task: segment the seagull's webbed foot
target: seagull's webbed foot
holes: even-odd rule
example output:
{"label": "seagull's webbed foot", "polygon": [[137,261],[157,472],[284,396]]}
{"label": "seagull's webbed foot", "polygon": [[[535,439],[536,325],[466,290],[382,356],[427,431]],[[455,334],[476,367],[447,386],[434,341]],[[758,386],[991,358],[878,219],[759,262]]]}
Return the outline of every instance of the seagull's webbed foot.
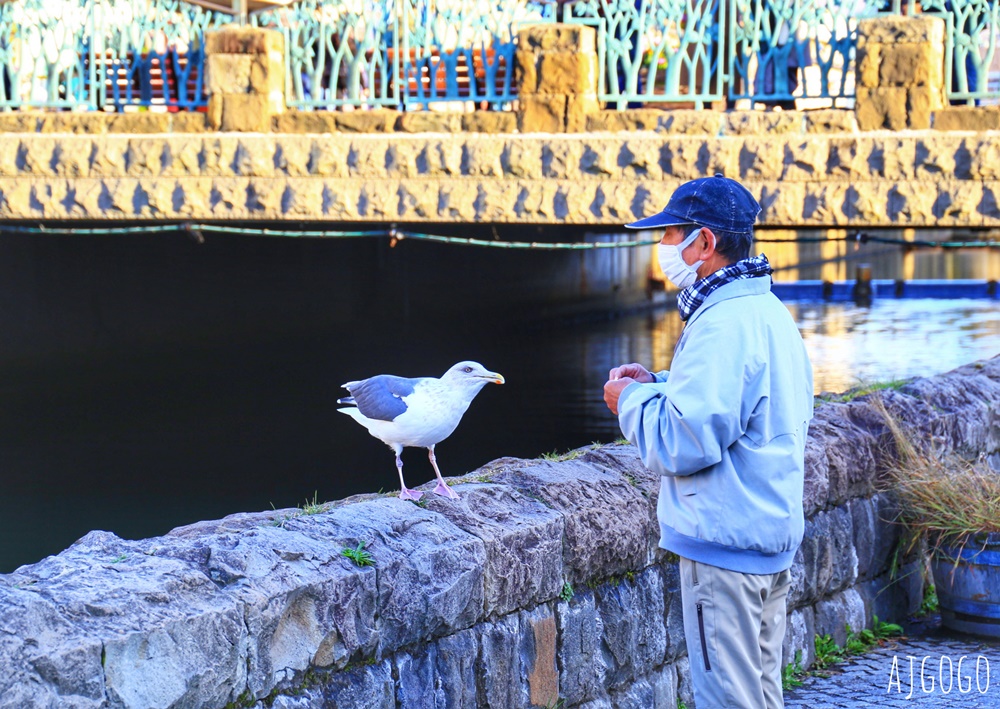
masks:
{"label": "seagull's webbed foot", "polygon": [[444,497],[455,500],[460,499],[460,496],[455,491],[442,481],[434,488],[433,492]]}
{"label": "seagull's webbed foot", "polygon": [[409,489],[405,487],[403,487],[398,497],[403,500],[415,501],[419,501],[423,495],[423,493],[418,491]]}
{"label": "seagull's webbed foot", "polygon": [[423,494],[424,493],[413,490],[407,488],[404,481],[402,472],[403,466],[401,455],[402,448],[400,447],[395,449],[396,455],[395,461],[400,480],[401,490],[399,496],[401,500],[419,501]]}
{"label": "seagull's webbed foot", "polygon": [[451,489],[444,481],[436,461],[436,458],[433,445],[428,448],[428,457],[437,477],[438,483],[433,492],[439,495],[453,500],[460,499],[460,496]]}

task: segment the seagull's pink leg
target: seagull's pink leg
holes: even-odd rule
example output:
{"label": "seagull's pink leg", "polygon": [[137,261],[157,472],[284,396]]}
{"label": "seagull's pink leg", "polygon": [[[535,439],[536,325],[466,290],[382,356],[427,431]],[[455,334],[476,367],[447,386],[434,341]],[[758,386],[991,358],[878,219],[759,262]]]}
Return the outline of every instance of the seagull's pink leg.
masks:
{"label": "seagull's pink leg", "polygon": [[396,466],[399,474],[401,486],[400,499],[407,500],[417,501],[422,497],[423,493],[413,490],[407,488],[403,479],[402,471],[403,465],[400,452],[397,452],[396,457]]}
{"label": "seagull's pink leg", "polygon": [[436,474],[438,480],[438,484],[433,491],[437,494],[452,499],[459,499],[460,496],[456,493],[444,482],[436,461],[434,450],[434,446],[428,447],[429,459]]}

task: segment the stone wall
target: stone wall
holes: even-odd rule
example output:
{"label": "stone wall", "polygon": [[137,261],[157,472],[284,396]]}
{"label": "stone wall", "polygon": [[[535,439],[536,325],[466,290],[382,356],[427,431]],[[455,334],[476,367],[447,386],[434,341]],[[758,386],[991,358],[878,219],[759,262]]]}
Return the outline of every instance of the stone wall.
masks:
{"label": "stone wall", "polygon": [[411,223],[455,222],[616,225],[659,211],[680,182],[716,172],[742,180],[763,205],[760,224],[773,227],[1000,227],[1000,132],[840,133],[844,112],[728,113],[647,111],[627,114],[645,130],[615,133],[626,118],[612,111],[590,117],[590,134],[381,133],[245,134],[176,133],[155,135],[44,133],[8,133],[0,159],[0,219],[67,221],[180,220]]}
{"label": "stone wall", "polygon": [[[502,458],[453,482],[462,500],[431,499],[421,506],[378,494],[329,504],[321,510],[278,510],[189,525],[157,538],[129,542],[106,532],[92,532],[64,552],[0,578],[0,707],[386,707],[552,707],[618,708],[692,706],[682,630],[676,563],[657,548],[656,501],[659,480],[641,465],[632,446],[612,444],[578,450],[557,461]],[[858,630],[876,614],[883,620],[900,620],[920,603],[922,582],[917,563],[910,560],[895,583],[889,573],[899,531],[888,522],[892,505],[872,487],[889,450],[883,426],[868,400],[820,404],[806,446],[806,537],[794,563],[786,662],[800,649],[809,664],[814,633],[831,633],[842,641],[845,622]],[[972,453],[1000,451],[1000,356],[884,393],[889,406],[901,419],[951,449]],[[363,542],[374,564],[358,567],[341,553]]]}

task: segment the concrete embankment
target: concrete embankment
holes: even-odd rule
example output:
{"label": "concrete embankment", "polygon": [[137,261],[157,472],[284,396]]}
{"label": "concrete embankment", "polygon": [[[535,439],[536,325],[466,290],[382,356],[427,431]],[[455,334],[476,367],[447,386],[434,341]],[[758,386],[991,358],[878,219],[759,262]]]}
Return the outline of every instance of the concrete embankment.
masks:
{"label": "concrete embankment", "polygon": [[[431,499],[422,507],[384,495],[341,501],[316,509],[245,514],[179,528],[161,537],[128,542],[106,532],[92,532],[64,552],[0,578],[0,707],[542,707],[564,700],[564,707],[673,707],[680,697],[691,707],[675,561],[658,549],[655,510],[658,478],[643,467],[631,445],[611,445],[578,450],[557,461],[501,458],[455,482],[461,501]],[[898,536],[888,498],[875,492],[876,478],[891,449],[879,416],[866,399],[819,404],[807,446],[806,537],[794,565],[785,661],[800,649],[808,665],[816,632],[843,635],[844,627],[900,618],[920,602],[923,583],[913,560],[893,578],[889,571]],[[949,449],[974,455],[1000,452],[1000,356],[884,392],[889,407],[910,426]],[[359,566],[341,553],[363,543],[374,564]]]}

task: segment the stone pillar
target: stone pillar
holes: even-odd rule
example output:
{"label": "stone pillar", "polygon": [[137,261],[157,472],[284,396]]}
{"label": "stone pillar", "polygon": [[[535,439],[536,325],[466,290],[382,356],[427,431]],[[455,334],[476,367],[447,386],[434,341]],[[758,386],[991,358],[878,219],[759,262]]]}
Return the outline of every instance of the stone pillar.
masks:
{"label": "stone pillar", "polygon": [[891,16],[861,20],[858,27],[856,65],[856,118],[861,131],[888,129],[926,129],[930,127],[931,113],[945,106],[944,56],[945,52],[945,23],[942,18],[925,16],[915,17]]}
{"label": "stone pillar", "polygon": [[598,111],[600,107],[597,98],[597,75],[596,31],[593,27],[565,24],[544,24],[524,27],[518,34],[518,48],[516,54],[516,68],[519,90],[518,128],[520,132],[583,132],[586,128],[586,114]]}
{"label": "stone pillar", "polygon": [[284,65],[283,36],[280,31],[230,25],[205,34],[206,65],[205,86],[209,97],[208,122],[215,130],[232,131],[270,132],[272,116],[284,112]]}

